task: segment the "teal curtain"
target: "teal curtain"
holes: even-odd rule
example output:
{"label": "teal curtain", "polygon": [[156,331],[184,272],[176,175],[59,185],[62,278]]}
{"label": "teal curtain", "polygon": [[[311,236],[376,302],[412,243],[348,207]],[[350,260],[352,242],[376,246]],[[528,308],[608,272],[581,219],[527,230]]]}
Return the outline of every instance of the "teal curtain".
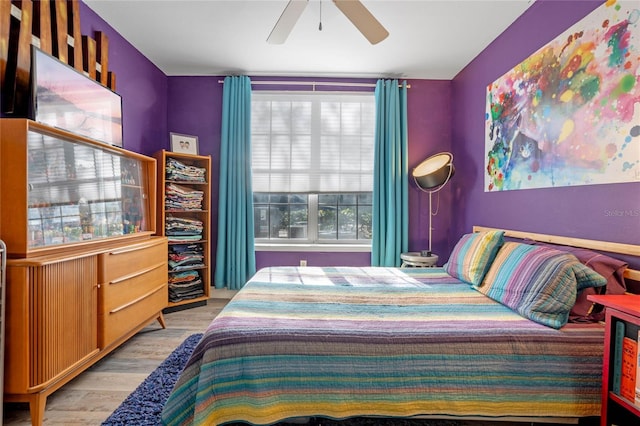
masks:
{"label": "teal curtain", "polygon": [[248,76],[230,76],[225,78],[223,88],[223,101],[220,162],[218,222],[218,233],[215,276],[214,281],[216,288],[240,289],[256,271],[254,238],[253,200],[251,180],[251,82]]}
{"label": "teal curtain", "polygon": [[400,253],[408,251],[408,185],[407,134],[407,91],[406,82],[400,83],[396,80],[378,80],[375,91],[376,107],[375,149],[374,160],[372,260],[372,266],[401,266]]}

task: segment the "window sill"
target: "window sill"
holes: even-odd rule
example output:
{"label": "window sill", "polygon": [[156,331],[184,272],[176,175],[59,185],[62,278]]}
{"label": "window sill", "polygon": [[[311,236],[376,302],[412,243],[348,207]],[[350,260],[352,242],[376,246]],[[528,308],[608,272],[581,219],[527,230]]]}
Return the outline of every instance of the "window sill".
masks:
{"label": "window sill", "polygon": [[276,251],[297,252],[371,252],[371,246],[367,244],[294,244],[272,243],[255,243],[255,251],[260,252]]}

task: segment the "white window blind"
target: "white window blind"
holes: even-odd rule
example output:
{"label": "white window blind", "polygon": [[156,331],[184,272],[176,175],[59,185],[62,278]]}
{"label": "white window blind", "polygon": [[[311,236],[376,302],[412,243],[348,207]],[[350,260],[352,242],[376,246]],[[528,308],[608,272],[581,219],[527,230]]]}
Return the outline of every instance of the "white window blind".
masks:
{"label": "white window blind", "polygon": [[254,192],[281,193],[370,192],[373,187],[374,137],[375,123],[375,101],[373,93],[360,94],[289,92],[252,92],[252,183]]}

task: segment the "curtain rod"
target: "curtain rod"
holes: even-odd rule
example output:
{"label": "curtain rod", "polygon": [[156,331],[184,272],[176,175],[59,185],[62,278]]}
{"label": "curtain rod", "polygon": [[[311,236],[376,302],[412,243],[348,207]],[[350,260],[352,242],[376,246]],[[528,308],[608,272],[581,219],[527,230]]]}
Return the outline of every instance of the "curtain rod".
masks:
{"label": "curtain rod", "polygon": [[[366,83],[344,82],[319,82],[311,81],[307,82],[303,81],[264,81],[261,80],[257,81],[251,81],[251,85],[278,85],[301,86],[311,86],[315,89],[316,86],[350,87],[354,87],[375,88],[377,84],[373,83]],[[218,80],[218,83],[223,84],[225,80]],[[408,89],[412,86],[410,84],[405,85]],[[399,87],[403,87],[400,84]]]}

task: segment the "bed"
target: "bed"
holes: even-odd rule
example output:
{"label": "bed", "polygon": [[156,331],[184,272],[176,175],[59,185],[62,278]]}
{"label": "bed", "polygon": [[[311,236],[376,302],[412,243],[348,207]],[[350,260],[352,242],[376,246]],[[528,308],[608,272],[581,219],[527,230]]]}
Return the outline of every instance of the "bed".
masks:
{"label": "bed", "polygon": [[[340,419],[356,416],[471,418],[576,422],[580,417],[599,416],[604,326],[597,322],[568,323],[553,312],[548,320],[539,314],[557,301],[545,296],[542,301],[529,301],[533,286],[525,289],[519,302],[515,287],[499,288],[497,282],[502,274],[525,276],[532,271],[514,270],[512,255],[504,252],[522,250],[527,254],[516,253],[528,270],[536,263],[545,264],[536,270],[538,284],[550,270],[547,252],[519,246],[532,244],[505,242],[510,232],[480,228],[457,243],[446,266],[437,268],[273,267],[259,270],[210,324],[175,386],[163,411],[163,423],[172,425],[195,424],[219,425],[239,421],[262,426],[290,418],[322,417]],[[577,283],[560,279],[551,292],[574,302],[588,280],[593,288],[604,287],[603,276],[576,267],[573,257],[564,256],[565,269],[578,278]],[[637,255],[639,246],[608,244],[607,248]],[[638,279],[638,272],[620,267],[626,275]],[[492,234],[493,246],[478,236]],[[533,307],[531,312],[518,311],[523,305]],[[495,292],[509,295],[501,299]]]}

